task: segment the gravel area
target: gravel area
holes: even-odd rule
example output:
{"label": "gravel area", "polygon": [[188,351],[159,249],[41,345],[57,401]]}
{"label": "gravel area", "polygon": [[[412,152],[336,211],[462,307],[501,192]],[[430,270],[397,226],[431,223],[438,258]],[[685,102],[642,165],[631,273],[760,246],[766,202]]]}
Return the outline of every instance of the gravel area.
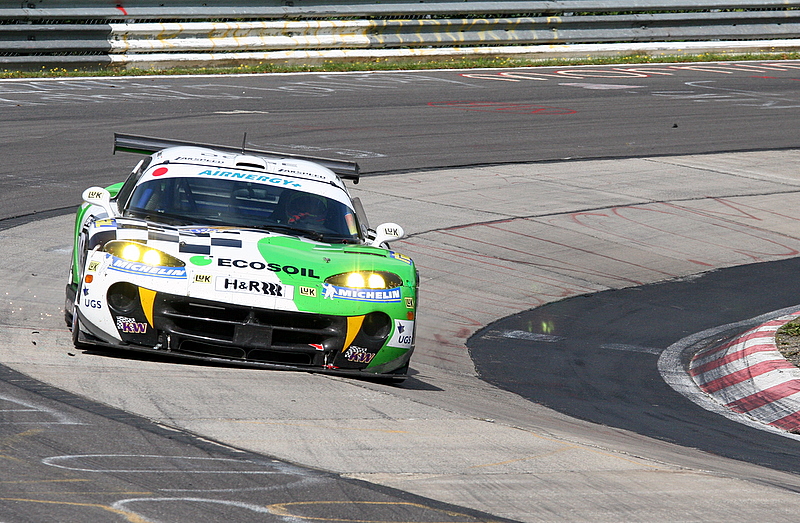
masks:
{"label": "gravel area", "polygon": [[796,319],[782,326],[776,333],[776,344],[778,349],[785,358],[796,366],[800,367],[800,319]]}

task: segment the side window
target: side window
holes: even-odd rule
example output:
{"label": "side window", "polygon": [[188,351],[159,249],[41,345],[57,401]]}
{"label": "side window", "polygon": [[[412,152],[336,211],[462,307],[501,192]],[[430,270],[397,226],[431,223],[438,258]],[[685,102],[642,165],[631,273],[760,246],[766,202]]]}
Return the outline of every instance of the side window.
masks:
{"label": "side window", "polygon": [[152,161],[152,157],[148,156],[139,162],[128,177],[120,190],[116,198],[118,208],[121,212],[126,207],[131,194],[136,184],[148,167]]}

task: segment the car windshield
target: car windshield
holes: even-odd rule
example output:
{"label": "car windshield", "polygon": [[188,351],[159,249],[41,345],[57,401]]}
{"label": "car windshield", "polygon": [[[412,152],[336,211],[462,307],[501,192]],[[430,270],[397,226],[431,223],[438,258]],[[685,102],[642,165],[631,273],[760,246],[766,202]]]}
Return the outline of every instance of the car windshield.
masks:
{"label": "car windshield", "polygon": [[171,177],[151,180],[136,187],[129,200],[124,215],[175,225],[200,225],[266,229],[305,235],[325,241],[355,242],[359,240],[359,230],[354,211],[339,201],[322,196],[289,188],[235,180]]}

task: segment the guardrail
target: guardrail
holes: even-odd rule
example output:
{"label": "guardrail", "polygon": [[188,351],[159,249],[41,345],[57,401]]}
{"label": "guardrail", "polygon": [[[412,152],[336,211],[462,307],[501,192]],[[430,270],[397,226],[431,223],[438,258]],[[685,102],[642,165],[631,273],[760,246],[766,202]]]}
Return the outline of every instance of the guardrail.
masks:
{"label": "guardrail", "polygon": [[[155,68],[274,61],[307,63],[326,59],[459,56],[479,54],[497,56],[522,55],[554,50],[552,46],[566,46],[559,51],[566,54],[574,44],[705,42],[714,47],[742,47],[741,42],[753,42],[745,48],[753,50],[800,48],[800,1],[704,0],[588,0],[504,2],[496,1],[406,2],[388,0],[378,3],[355,0],[343,1],[221,1],[205,4],[195,0],[104,2],[57,0],[40,0],[15,7],[0,7],[0,68],[74,67],[93,68],[105,66]],[[668,51],[676,46],[650,46]]]}

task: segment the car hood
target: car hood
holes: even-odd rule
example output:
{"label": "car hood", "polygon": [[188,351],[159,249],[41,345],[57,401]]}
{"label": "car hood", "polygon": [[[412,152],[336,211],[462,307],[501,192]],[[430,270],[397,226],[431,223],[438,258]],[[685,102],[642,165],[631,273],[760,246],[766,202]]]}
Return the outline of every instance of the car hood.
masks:
{"label": "car hood", "polygon": [[[140,242],[180,260],[184,265],[183,273],[164,267],[162,274],[179,276],[169,287],[178,293],[178,279],[183,281],[181,294],[212,299],[224,293],[229,301],[256,305],[264,302],[266,295],[281,292],[280,298],[271,307],[293,309],[307,298],[312,299],[327,297],[326,303],[333,303],[335,298],[348,298],[347,291],[326,283],[327,278],[354,271],[377,271],[388,272],[399,276],[403,287],[417,287],[416,270],[411,259],[393,251],[364,245],[342,244],[329,244],[300,237],[266,231],[225,227],[170,227],[127,218],[116,220],[116,240]],[[352,303],[399,301],[400,290],[353,295]],[[359,312],[356,304],[353,313]],[[125,263],[118,260],[112,263]]]}

